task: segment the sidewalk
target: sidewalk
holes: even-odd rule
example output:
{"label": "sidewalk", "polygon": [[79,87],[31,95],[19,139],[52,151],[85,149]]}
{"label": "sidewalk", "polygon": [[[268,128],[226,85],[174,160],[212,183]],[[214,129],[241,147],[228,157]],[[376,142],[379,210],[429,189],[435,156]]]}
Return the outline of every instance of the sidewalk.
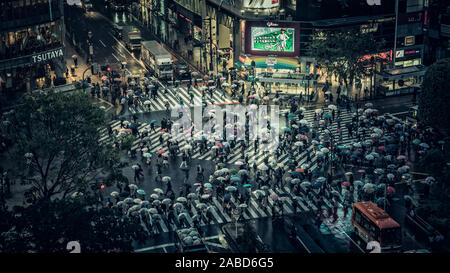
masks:
{"label": "sidewalk", "polygon": [[[89,74],[90,75],[91,81],[92,84],[101,82],[97,75],[92,75],[90,68],[87,63],[85,58],[81,56],[76,51],[72,44],[71,44],[69,40],[66,39],[66,65],[69,70],[69,77],[65,79],[67,79],[67,83],[71,83],[79,81],[81,81],[83,76],[83,71],[84,72],[85,80]],[[75,55],[77,56],[78,65],[75,68],[75,74],[71,74],[71,66],[75,64],[74,63],[72,56]]]}

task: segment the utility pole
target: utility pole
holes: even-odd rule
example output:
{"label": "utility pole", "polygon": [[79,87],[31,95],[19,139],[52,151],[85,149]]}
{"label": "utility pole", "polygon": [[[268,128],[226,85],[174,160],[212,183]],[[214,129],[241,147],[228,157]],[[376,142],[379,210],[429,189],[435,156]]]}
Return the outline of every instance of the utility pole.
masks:
{"label": "utility pole", "polygon": [[209,29],[210,45],[210,69],[213,73],[214,71],[213,54],[212,47],[213,43],[212,38],[212,19],[209,15],[208,19],[209,21]]}
{"label": "utility pole", "polygon": [[[202,0],[202,41],[205,41],[206,39],[206,34],[207,30],[205,22],[206,20],[207,11],[206,10],[206,0]],[[205,57],[205,66],[207,66],[207,61]],[[200,58],[203,58],[203,55],[201,55]],[[205,49],[205,53],[206,52],[206,48],[205,47],[204,51]],[[200,46],[203,47],[203,44]],[[206,57],[206,54],[205,55]]]}
{"label": "utility pole", "polygon": [[393,66],[395,66],[396,58],[397,44],[397,40],[398,22],[398,0],[396,0],[395,5],[395,26],[394,43],[393,61]]}

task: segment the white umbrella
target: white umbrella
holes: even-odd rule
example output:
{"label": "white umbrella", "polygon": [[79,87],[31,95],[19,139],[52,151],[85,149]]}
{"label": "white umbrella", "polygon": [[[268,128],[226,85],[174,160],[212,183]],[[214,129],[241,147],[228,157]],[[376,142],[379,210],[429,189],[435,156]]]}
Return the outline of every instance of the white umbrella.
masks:
{"label": "white umbrella", "polygon": [[172,200],[168,198],[166,198],[162,200],[162,203],[168,205],[172,202]]}
{"label": "white umbrella", "polygon": [[155,208],[152,208],[148,209],[148,212],[152,214],[157,214],[158,212],[159,211]]}
{"label": "white umbrella", "polygon": [[206,194],[205,194],[200,197],[203,199],[207,199],[212,195]]}
{"label": "white umbrella", "polygon": [[175,203],[173,206],[175,208],[179,208],[177,207],[183,208],[183,204],[179,203]]}
{"label": "white umbrella", "polygon": [[263,171],[267,171],[268,169],[268,168],[265,164],[261,164],[263,165],[258,166],[258,169]]}
{"label": "white umbrella", "polygon": [[240,161],[236,161],[234,164],[238,166],[240,166],[244,164],[244,163]]}
{"label": "white umbrella", "polygon": [[133,190],[134,190],[138,189],[137,185],[133,184],[129,184],[128,187]]}
{"label": "white umbrella", "polygon": [[165,192],[163,190],[159,188],[156,188],[152,190],[158,194],[162,194]]}
{"label": "white umbrella", "polygon": [[110,193],[110,196],[114,197],[119,196],[119,193],[116,191],[114,191]]}
{"label": "white umbrella", "polygon": [[329,106],[328,104],[328,109],[333,110],[337,110],[337,106],[332,104],[330,104]]}
{"label": "white umbrella", "polygon": [[175,200],[178,202],[184,203],[188,201],[187,200],[185,197],[179,197]]}
{"label": "white umbrella", "polygon": [[158,195],[154,193],[150,195],[150,198],[155,199],[159,199],[159,195]]}
{"label": "white umbrella", "polygon": [[167,176],[164,176],[162,179],[163,182],[167,182],[171,181],[171,177]]}
{"label": "white umbrella", "polygon": [[207,205],[204,203],[198,203],[196,206],[196,208],[201,210],[207,208]]}
{"label": "white umbrella", "polygon": [[187,196],[187,198],[192,199],[197,199],[197,195],[194,193],[189,193]]}

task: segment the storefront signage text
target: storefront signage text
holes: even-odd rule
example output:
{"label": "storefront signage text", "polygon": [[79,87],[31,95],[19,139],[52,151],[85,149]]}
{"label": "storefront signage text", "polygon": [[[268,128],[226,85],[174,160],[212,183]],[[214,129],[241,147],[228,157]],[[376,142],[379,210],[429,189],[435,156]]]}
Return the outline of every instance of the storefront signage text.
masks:
{"label": "storefront signage text", "polygon": [[38,63],[40,62],[49,60],[60,57],[63,57],[64,55],[62,48],[60,48],[58,49],[38,54],[32,56],[33,63]]}
{"label": "storefront signage text", "polygon": [[400,24],[404,24],[421,22],[422,20],[422,12],[415,12],[417,13],[401,14],[400,13],[399,18],[398,23]]}

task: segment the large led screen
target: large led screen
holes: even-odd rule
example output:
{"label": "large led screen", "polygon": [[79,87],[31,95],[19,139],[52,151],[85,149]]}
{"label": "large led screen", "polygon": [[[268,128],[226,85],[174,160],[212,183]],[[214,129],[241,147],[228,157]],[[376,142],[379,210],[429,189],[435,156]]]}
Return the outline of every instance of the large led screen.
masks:
{"label": "large led screen", "polygon": [[267,9],[279,7],[279,0],[244,0],[243,2],[243,6],[244,8],[253,9]]}
{"label": "large led screen", "polygon": [[279,52],[295,52],[295,28],[269,27],[263,27],[255,26],[251,28],[251,50],[254,51]]}

